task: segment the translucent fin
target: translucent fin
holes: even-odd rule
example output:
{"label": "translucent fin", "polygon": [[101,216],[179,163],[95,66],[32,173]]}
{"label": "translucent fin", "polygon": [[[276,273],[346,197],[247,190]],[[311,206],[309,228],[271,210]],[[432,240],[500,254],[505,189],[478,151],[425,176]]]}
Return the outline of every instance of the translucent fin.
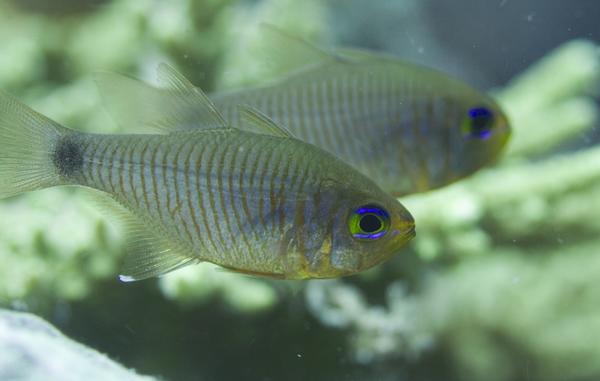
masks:
{"label": "translucent fin", "polygon": [[107,111],[122,128],[129,129],[143,127],[152,127],[165,132],[169,132],[204,128],[209,129],[225,127],[227,123],[203,91],[192,84],[181,74],[171,67],[165,64],[161,64],[158,69],[158,75],[159,83],[165,88],[158,88],[126,76],[110,73],[96,73],[95,80]]}
{"label": "translucent fin", "polygon": [[300,71],[324,63],[336,61],[343,61],[343,58],[322,49],[298,37],[289,34],[275,26],[264,23],[260,25],[263,37],[265,41],[265,61],[269,68],[270,73],[274,76],[280,76]]}
{"label": "translucent fin", "polygon": [[197,258],[189,254],[168,240],[165,233],[144,221],[148,221],[136,215],[109,195],[95,190],[90,190],[89,193],[97,206],[118,219],[126,236],[126,255],[119,279],[125,282],[136,281],[162,275],[193,263],[200,262]]}
{"label": "translucent fin", "polygon": [[139,230],[135,233],[130,226],[127,239],[131,241],[128,245],[128,251],[119,279],[124,282],[128,282],[140,280],[162,275],[186,266],[190,264],[199,262],[196,258],[180,255],[175,250],[168,247],[166,242],[147,232]]}
{"label": "translucent fin", "polygon": [[242,125],[248,125],[255,129],[257,132],[280,137],[293,138],[294,136],[290,131],[283,127],[278,125],[267,116],[255,108],[248,106],[238,106],[239,108],[240,118]]}
{"label": "translucent fin", "polygon": [[0,198],[9,197],[21,193],[62,184],[53,162],[53,151],[57,141],[64,135],[69,134],[68,130],[26,106],[11,96],[0,92]]}
{"label": "translucent fin", "polygon": [[399,60],[398,58],[392,55],[380,52],[376,52],[364,49],[354,48],[336,48],[335,51],[337,55],[349,61],[362,61],[376,58],[390,60]]}
{"label": "translucent fin", "polygon": [[158,105],[163,105],[164,98],[169,96],[168,91],[163,89],[159,89],[134,78],[114,73],[106,72],[98,72],[94,74],[94,79],[100,93],[104,107],[113,119],[122,129],[131,131],[133,129],[146,128],[154,122],[163,118],[165,114],[164,106],[156,107]]}
{"label": "translucent fin", "polygon": [[[182,121],[190,121],[197,125],[200,121],[202,127],[209,128],[225,127],[227,124],[225,120],[209,98],[200,88],[196,87],[180,73],[172,67],[164,63],[160,63],[158,70],[158,75],[159,83],[172,92],[170,93],[178,99],[172,104],[177,108],[171,112],[174,114],[181,112],[185,117]],[[175,121],[182,117],[179,115],[173,115]]]}

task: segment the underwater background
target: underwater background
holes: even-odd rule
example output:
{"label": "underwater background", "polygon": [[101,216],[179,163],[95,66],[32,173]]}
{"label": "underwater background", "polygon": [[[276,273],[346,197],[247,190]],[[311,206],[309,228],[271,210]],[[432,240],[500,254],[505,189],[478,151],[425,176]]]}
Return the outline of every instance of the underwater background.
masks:
{"label": "underwater background", "polygon": [[[125,238],[111,216],[103,213],[77,188],[48,189],[0,202],[0,380],[58,379],[285,380],[600,380],[600,158],[598,108],[600,68],[600,3],[591,0],[403,1],[325,0],[180,0],[176,1],[126,0],[0,1],[0,89],[14,95],[38,111],[70,127],[93,132],[119,132],[104,108],[91,75],[98,71],[120,72],[155,82],[158,63],[169,62],[207,92],[263,83],[270,75],[258,26],[264,21],[323,46],[352,46],[381,51],[449,73],[483,90],[490,90],[508,113],[514,127],[510,143],[499,163],[449,187],[400,199],[417,219],[417,237],[398,255],[377,268],[353,277],[335,280],[273,281],[227,273],[209,264],[188,267],[161,278],[126,284],[117,280]],[[37,314],[62,332],[64,336],[34,316],[17,314],[8,310]]]}

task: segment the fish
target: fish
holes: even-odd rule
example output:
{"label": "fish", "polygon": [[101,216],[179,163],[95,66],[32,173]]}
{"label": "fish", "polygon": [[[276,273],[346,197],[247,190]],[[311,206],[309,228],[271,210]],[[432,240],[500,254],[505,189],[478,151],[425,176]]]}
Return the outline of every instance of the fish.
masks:
{"label": "fish", "polygon": [[[240,124],[239,105],[246,105],[261,111],[279,125],[283,126],[300,139],[324,149],[345,161],[373,180],[387,192],[397,197],[439,188],[463,178],[492,163],[498,158],[509,138],[511,129],[507,117],[499,105],[489,96],[476,90],[467,84],[438,71],[406,62],[385,54],[355,49],[339,49],[329,52],[270,26],[264,26],[264,32],[272,43],[265,57],[265,65],[284,68],[275,70],[286,74],[266,85],[210,94],[210,98],[231,124]],[[121,124],[129,125],[140,94],[161,91],[116,78],[104,77],[98,83],[108,108]],[[139,118],[147,122],[152,118],[141,107]]]}
{"label": "fish", "polygon": [[[258,111],[248,108],[240,112],[255,130],[232,127],[222,116],[204,93],[173,68],[161,64],[158,75],[171,89],[162,93],[164,114],[157,121],[163,124],[195,123],[194,129],[163,134],[90,134],[69,129],[29,108],[8,94],[0,93],[0,198],[55,186],[78,186],[89,189],[103,199],[112,215],[121,219],[130,238],[120,280],[131,281],[158,276],[194,263],[210,262],[235,272],[278,279],[332,278],[354,274],[379,264],[398,252],[415,234],[414,218],[402,204],[379,188],[374,182],[328,152],[298,139]],[[195,110],[193,114],[177,112],[190,106]]]}

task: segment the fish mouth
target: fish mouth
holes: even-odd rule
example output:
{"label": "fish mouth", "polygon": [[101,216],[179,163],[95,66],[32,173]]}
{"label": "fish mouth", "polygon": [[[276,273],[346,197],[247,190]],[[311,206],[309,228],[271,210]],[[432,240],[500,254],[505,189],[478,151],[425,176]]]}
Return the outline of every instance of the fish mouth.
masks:
{"label": "fish mouth", "polygon": [[399,232],[400,237],[406,241],[410,240],[416,236],[416,230],[414,217],[412,215],[408,210],[404,210],[400,215],[394,227],[395,230]]}
{"label": "fish mouth", "polygon": [[398,237],[402,242],[404,244],[413,239],[416,235],[416,228],[414,223],[410,223],[412,224],[407,224],[400,229],[397,230],[399,234],[398,233]]}
{"label": "fish mouth", "polygon": [[397,223],[393,228],[393,235],[392,244],[398,248],[404,246],[405,244],[416,236],[416,229],[415,225],[414,220],[410,219],[406,219]]}
{"label": "fish mouth", "polygon": [[416,228],[414,222],[409,225],[409,227],[403,232],[402,233],[402,237],[406,239],[407,241],[415,237],[416,235]]}

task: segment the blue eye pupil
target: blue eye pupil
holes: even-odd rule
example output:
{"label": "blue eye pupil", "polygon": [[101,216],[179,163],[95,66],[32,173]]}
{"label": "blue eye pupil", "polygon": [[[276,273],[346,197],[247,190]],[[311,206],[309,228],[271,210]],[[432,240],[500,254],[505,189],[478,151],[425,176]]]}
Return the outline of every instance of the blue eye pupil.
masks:
{"label": "blue eye pupil", "polygon": [[469,132],[468,130],[469,137],[481,139],[487,139],[491,134],[491,128],[493,123],[494,117],[493,113],[487,108],[483,107],[476,107],[469,110],[468,114],[470,119],[469,128]]}

